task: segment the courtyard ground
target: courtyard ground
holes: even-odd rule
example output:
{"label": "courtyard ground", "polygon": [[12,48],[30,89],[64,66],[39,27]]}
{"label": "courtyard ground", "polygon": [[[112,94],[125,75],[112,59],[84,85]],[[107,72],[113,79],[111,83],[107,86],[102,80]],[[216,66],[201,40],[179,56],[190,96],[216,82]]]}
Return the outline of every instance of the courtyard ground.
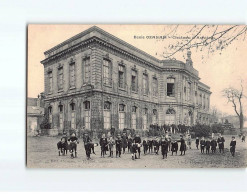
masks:
{"label": "courtyard ground", "polygon": [[229,151],[231,136],[224,136],[226,140],[225,145],[225,154],[220,154],[217,147],[216,154],[201,154],[200,150],[196,150],[195,141],[192,142],[192,149],[187,150],[185,156],[180,156],[178,151],[178,155],[171,156],[171,152],[168,153],[168,159],[163,160],[161,154],[157,155],[153,154],[143,155],[143,147],[142,150],[141,159],[131,160],[131,154],[127,153],[121,155],[121,158],[116,158],[114,153],[114,158],[108,158],[109,151],[104,159],[100,157],[100,148],[99,146],[95,148],[96,155],[92,154],[92,160],[86,160],[86,157],[82,139],[79,140],[78,149],[78,157],[71,160],[69,152],[67,156],[58,156],[56,145],[60,138],[58,137],[48,137],[42,136],[40,137],[27,137],[27,167],[32,168],[247,168],[247,143],[242,143],[240,139],[236,137],[237,143],[236,152],[235,157],[232,157]]}

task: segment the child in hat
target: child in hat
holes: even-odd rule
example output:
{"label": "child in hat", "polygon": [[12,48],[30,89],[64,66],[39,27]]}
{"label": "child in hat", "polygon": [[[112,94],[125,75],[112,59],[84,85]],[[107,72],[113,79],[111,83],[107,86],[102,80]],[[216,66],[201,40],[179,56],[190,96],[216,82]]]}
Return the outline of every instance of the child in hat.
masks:
{"label": "child in hat", "polygon": [[236,143],[235,136],[232,136],[232,141],[230,143],[230,151],[233,157],[235,156],[235,151]]}

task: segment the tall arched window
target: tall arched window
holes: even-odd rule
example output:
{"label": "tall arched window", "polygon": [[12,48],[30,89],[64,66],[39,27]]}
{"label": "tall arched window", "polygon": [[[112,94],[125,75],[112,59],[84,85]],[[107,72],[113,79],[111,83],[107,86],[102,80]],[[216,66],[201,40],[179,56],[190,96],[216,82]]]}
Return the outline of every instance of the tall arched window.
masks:
{"label": "tall arched window", "polygon": [[131,121],[131,125],[132,129],[136,129],[137,125],[136,127],[137,121],[137,107],[136,106],[132,106],[132,110]]}
{"label": "tall arched window", "polygon": [[63,111],[64,113],[63,109],[63,105],[60,104],[58,107],[59,109],[59,125],[60,129],[63,129]]}
{"label": "tall arched window", "polygon": [[104,129],[110,129],[111,127],[111,103],[107,101],[105,102],[104,103]]}
{"label": "tall arched window", "polygon": [[119,129],[124,129],[125,127],[125,118],[126,106],[123,104],[119,104]]}
{"label": "tall arched window", "polygon": [[146,108],[144,108],[143,119],[143,129],[146,130],[147,130],[147,127],[148,123],[147,125],[148,121],[148,109]]}
{"label": "tall arched window", "polygon": [[72,102],[70,105],[71,120],[71,128],[74,129],[76,128],[75,113],[75,103]]}
{"label": "tall arched window", "polygon": [[157,124],[157,110],[155,109],[153,109],[153,113],[152,122],[153,124]]}
{"label": "tall arched window", "polygon": [[177,122],[175,122],[176,114],[175,110],[173,108],[169,108],[166,112],[166,121],[165,119],[166,123],[167,124],[171,124],[169,125],[174,124]]}
{"label": "tall arched window", "polygon": [[90,121],[91,117],[90,106],[90,101],[85,101],[84,104],[84,117],[85,125],[85,129],[90,129],[91,126],[90,125],[91,119]]}

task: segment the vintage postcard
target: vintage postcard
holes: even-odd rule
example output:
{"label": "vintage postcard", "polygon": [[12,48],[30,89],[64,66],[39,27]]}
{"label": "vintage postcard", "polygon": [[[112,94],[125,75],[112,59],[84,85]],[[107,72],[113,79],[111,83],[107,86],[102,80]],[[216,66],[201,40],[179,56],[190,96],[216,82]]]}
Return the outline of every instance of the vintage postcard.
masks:
{"label": "vintage postcard", "polygon": [[247,75],[246,63],[247,59],[247,26],[243,25],[69,25],[29,24],[27,31],[28,42],[27,59],[27,102],[26,125],[26,162],[28,168],[247,168],[247,145],[245,141],[247,130],[246,116]]}

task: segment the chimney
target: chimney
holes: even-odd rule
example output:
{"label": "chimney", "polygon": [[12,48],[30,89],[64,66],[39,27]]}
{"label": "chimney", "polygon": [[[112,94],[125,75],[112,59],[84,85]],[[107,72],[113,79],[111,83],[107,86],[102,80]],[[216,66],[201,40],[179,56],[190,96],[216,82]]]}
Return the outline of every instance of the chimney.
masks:
{"label": "chimney", "polygon": [[188,49],[187,54],[186,64],[190,66],[193,66],[193,63],[191,57],[191,51],[189,50]]}

